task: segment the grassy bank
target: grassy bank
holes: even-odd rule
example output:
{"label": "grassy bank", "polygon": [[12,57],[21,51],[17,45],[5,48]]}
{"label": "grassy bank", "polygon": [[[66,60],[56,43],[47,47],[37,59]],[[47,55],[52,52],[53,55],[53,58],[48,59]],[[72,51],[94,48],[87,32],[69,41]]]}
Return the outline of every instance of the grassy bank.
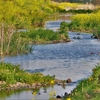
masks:
{"label": "grassy bank", "polygon": [[29,39],[31,43],[35,44],[50,43],[54,43],[65,42],[69,42],[70,40],[68,34],[68,24],[66,22],[62,22],[58,31],[55,32],[55,31],[47,29],[43,29],[39,28],[40,29],[35,29],[24,32],[21,33],[21,37],[26,39],[27,37]]}
{"label": "grassy bank", "polygon": [[69,25],[69,29],[75,31],[88,32],[92,32],[99,40],[100,38],[100,11],[99,8],[96,12],[96,9],[93,13],[89,14],[78,14],[74,16],[72,16],[72,21]]}
{"label": "grassy bank", "polygon": [[65,99],[67,100],[67,98],[70,98],[70,100],[89,100],[87,99],[94,100],[99,100],[100,98],[100,65],[97,65],[93,70],[93,71],[92,75],[88,78],[81,81],[76,88],[72,91],[71,95],[70,95]]}
{"label": "grassy bank", "polygon": [[25,72],[22,68],[21,70],[19,65],[13,65],[9,63],[0,63],[0,91],[3,90],[10,90],[14,89],[16,90],[22,88],[27,88],[32,89],[30,88],[35,88],[43,86],[47,86],[54,85],[56,81],[55,76],[48,76],[50,75],[44,76],[43,74],[39,73],[30,73],[26,71]]}
{"label": "grassy bank", "polygon": [[21,33],[21,37],[26,39],[27,38],[28,38],[31,44],[39,44],[52,43],[66,42],[70,41],[69,40],[68,34],[66,30],[66,32],[63,32],[61,33],[57,31],[57,32],[52,31],[54,30],[44,29],[33,29],[35,30],[26,31],[28,32],[23,32]]}

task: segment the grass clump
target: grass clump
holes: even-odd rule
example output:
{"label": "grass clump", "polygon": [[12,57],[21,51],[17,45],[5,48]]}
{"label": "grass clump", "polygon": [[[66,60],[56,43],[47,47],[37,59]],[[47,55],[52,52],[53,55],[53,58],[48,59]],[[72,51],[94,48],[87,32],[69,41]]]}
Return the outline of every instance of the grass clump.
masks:
{"label": "grass clump", "polygon": [[[38,44],[38,43],[42,44],[43,43],[50,43],[48,42],[53,43],[55,41],[59,42],[58,41],[60,42],[61,40],[64,41],[66,41],[63,39],[69,39],[68,34],[67,30],[68,32],[68,30],[65,29],[68,28],[64,25],[67,25],[65,23],[67,22],[62,22],[61,26],[62,26],[64,27],[59,29],[61,30],[54,32],[53,30],[45,29],[40,29],[42,28],[30,30],[26,32],[22,32],[21,35],[22,38],[28,38],[30,42],[34,44],[34,43]],[[63,34],[63,38],[62,36]]]}
{"label": "grass clump", "polygon": [[46,41],[59,40],[60,39],[59,34],[56,33],[52,30],[47,30],[49,29],[43,30],[44,29],[39,29],[37,30],[31,30],[28,35],[32,40],[39,41]]}
{"label": "grass clump", "polygon": [[14,84],[18,82],[29,84],[38,83],[46,84],[50,84],[51,81],[56,79],[55,78],[54,76],[48,76],[50,75],[44,76],[43,74],[39,73],[31,73],[27,72],[22,69],[21,70],[19,65],[13,65],[9,63],[0,63],[0,82],[5,82],[5,84]]}

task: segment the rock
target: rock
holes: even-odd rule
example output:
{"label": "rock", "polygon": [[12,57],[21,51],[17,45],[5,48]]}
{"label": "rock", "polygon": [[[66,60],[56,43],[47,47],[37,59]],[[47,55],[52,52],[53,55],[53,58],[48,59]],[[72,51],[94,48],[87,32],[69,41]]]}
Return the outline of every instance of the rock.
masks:
{"label": "rock", "polygon": [[77,35],[80,35],[80,33],[77,33]]}
{"label": "rock", "polygon": [[81,39],[78,35],[77,39]]}
{"label": "rock", "polygon": [[67,83],[71,83],[72,81],[69,77],[66,81]]}
{"label": "rock", "polygon": [[69,93],[65,92],[64,96],[68,96],[68,94]]}
{"label": "rock", "polygon": [[59,95],[57,95],[56,98],[63,98]]}
{"label": "rock", "polygon": [[76,37],[73,37],[73,39],[76,39]]}
{"label": "rock", "polygon": [[97,39],[97,37],[94,33],[91,37],[92,38]]}
{"label": "rock", "polygon": [[41,95],[40,91],[38,94],[39,95]]}
{"label": "rock", "polygon": [[95,54],[92,52],[90,52],[90,54]]}

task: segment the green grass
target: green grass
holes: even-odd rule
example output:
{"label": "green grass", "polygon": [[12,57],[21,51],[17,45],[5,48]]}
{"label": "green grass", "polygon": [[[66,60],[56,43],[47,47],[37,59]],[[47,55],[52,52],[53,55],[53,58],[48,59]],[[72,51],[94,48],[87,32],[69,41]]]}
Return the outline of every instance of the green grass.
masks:
{"label": "green grass", "polygon": [[63,40],[61,37],[62,33],[66,39],[68,39],[68,35],[67,30],[65,34],[65,32],[63,33],[64,32],[60,33],[60,32],[62,30],[55,32],[52,30],[47,29],[43,29],[39,28],[40,29],[34,29],[27,32],[22,32],[21,35],[22,38],[28,38],[30,41],[31,42],[34,44],[34,43],[38,44],[38,43],[42,44],[40,43],[47,43],[51,41],[53,44],[53,40],[54,42],[55,40],[58,41]]}
{"label": "green grass", "polygon": [[44,76],[43,74],[39,73],[31,73],[27,72],[22,69],[21,70],[19,65],[13,65],[9,63],[0,63],[0,81],[5,81],[6,84],[14,84],[18,82],[30,84],[36,83],[37,82],[46,84],[50,84],[51,80],[54,80],[56,78],[53,76],[48,76],[50,75]]}

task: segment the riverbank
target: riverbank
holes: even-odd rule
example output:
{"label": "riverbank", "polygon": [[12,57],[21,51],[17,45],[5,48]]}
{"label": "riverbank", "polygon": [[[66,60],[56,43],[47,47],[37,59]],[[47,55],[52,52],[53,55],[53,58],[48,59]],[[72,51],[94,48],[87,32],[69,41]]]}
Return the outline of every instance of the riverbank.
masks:
{"label": "riverbank", "polygon": [[70,39],[68,35],[68,23],[67,23],[64,21],[63,20],[60,24],[59,30],[57,31],[56,31],[49,29],[42,29],[42,28],[30,30],[26,32],[22,33],[24,32],[21,33],[21,37],[27,39],[28,38],[30,42],[30,44],[46,44],[57,43],[61,43],[70,42]]}
{"label": "riverbank", "polygon": [[31,73],[27,72],[22,69],[20,69],[18,65],[14,65],[7,63],[0,63],[0,91],[5,90],[9,90],[7,91],[12,90],[27,89],[38,89],[42,87],[49,86],[47,87],[52,86],[54,86],[52,85],[58,84],[63,86],[67,84],[65,83],[72,82],[68,80],[69,81],[55,79],[55,76],[50,76],[48,75],[44,76],[43,74],[36,72],[38,73]]}
{"label": "riverbank", "polygon": [[36,82],[29,84],[27,83],[17,82],[14,84],[8,84],[4,81],[0,81],[0,91],[5,91],[8,90],[6,91],[14,90],[18,90],[23,89],[24,90],[29,89],[27,90],[34,89],[40,89],[42,87],[49,87],[57,84],[58,85],[65,86],[66,85],[66,81],[64,80],[60,80],[56,79],[51,81],[49,81],[51,82],[47,84],[47,83]]}
{"label": "riverbank", "polygon": [[99,64],[91,71],[93,71],[92,75],[89,77],[85,79],[80,82],[79,83],[77,87],[71,92],[71,94],[66,96],[66,98],[70,98],[72,100],[86,100],[84,99],[98,100],[100,99],[100,64]]}
{"label": "riverbank", "polygon": [[71,42],[71,40],[70,39],[67,39],[63,40],[56,40],[43,42],[37,41],[30,42],[30,44],[36,45],[37,44],[53,44],[60,43],[64,43]]}

